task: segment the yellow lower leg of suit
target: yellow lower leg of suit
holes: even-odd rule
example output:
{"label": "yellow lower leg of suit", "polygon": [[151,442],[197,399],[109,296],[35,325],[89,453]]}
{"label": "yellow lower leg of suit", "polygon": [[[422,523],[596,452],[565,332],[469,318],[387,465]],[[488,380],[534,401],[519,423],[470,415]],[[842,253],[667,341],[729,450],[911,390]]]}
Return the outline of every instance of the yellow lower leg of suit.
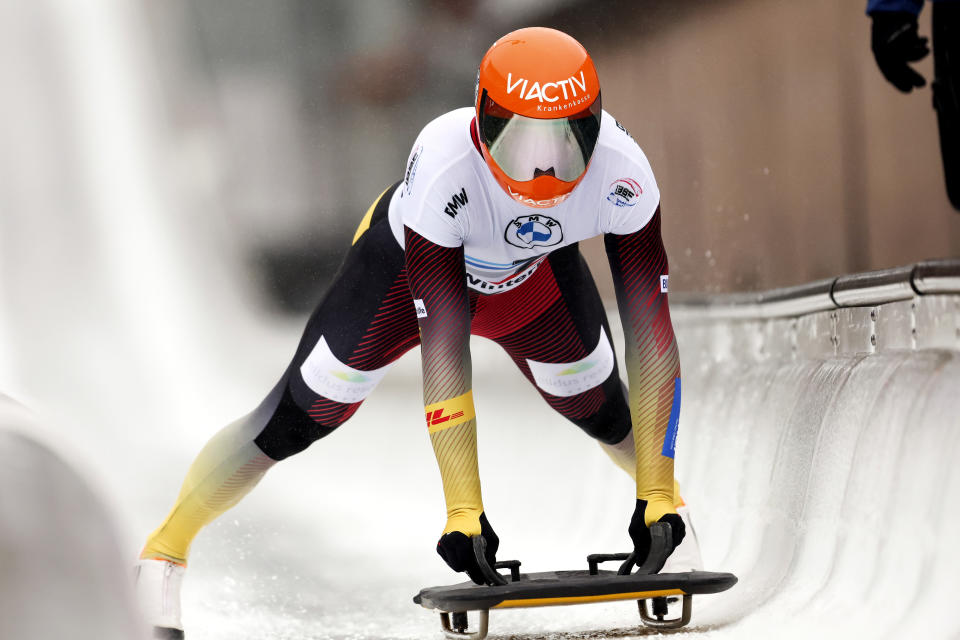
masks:
{"label": "yellow lower leg of suit", "polygon": [[[616,465],[624,470],[629,476],[635,480],[636,468],[636,456],[632,432],[629,432],[622,442],[614,445],[610,445],[603,443],[599,443],[604,452],[611,458]],[[679,485],[674,479],[674,507],[678,508],[685,505],[680,493]]]}
{"label": "yellow lower leg of suit", "polygon": [[265,455],[253,441],[262,425],[258,425],[251,415],[233,423],[219,432],[206,444],[189,469],[176,502],[166,519],[149,537],[140,558],[161,558],[182,564],[186,563],[191,543],[201,529],[241,500],[259,481],[275,461]]}
{"label": "yellow lower leg of suit", "polygon": [[[253,441],[261,426],[249,416],[223,429],[210,440],[190,467],[175,505],[165,520],[149,537],[141,555],[142,558],[162,558],[185,565],[192,541],[202,528],[240,501],[258,482],[275,461],[265,455]],[[628,434],[624,441],[616,445],[600,444],[603,449],[615,463],[632,477],[635,472],[633,434]],[[684,505],[676,481],[674,487],[674,501],[676,508]]]}
{"label": "yellow lower leg of suit", "polygon": [[[141,558],[162,558],[185,565],[191,543],[201,529],[240,501],[258,482],[275,461],[265,455],[253,441],[263,427],[265,416],[254,413],[228,426],[213,437],[201,451],[189,469],[176,503],[165,520],[149,537],[141,554]],[[353,239],[354,244],[368,228],[376,205],[386,192],[385,190],[367,210]]]}

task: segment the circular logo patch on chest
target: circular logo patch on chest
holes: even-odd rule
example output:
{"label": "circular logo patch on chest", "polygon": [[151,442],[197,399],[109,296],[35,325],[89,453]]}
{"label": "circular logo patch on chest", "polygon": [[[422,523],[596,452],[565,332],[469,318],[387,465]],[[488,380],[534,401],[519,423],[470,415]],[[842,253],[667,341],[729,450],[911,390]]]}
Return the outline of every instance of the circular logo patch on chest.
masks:
{"label": "circular logo patch on chest", "polygon": [[548,216],[540,214],[535,214],[516,217],[506,227],[504,237],[509,244],[523,248],[543,247],[555,245],[562,241],[562,227],[558,221]]}

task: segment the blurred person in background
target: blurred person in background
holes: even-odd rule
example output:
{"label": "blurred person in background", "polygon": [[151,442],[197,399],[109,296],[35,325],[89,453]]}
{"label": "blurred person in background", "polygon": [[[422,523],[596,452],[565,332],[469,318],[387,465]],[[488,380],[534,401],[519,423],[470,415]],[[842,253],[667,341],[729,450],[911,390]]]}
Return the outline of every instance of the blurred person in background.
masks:
{"label": "blurred person in background", "polygon": [[[933,105],[937,113],[942,158],[948,197],[955,210],[960,211],[960,0],[931,0],[934,59]],[[867,12],[872,18],[872,49],[878,66],[886,79],[902,92],[907,93],[926,84],[926,79],[907,63],[919,61],[929,53],[926,37],[920,37],[918,33],[918,15],[923,6],[923,0],[868,0]]]}
{"label": "blurred person in background", "polygon": [[[636,496],[628,529],[637,565],[649,555],[652,523],[669,523],[674,570],[699,569],[699,553],[674,478],[674,456],[680,408],[680,362],[668,307],[668,262],[661,236],[660,194],[647,158],[625,128],[601,108],[599,77],[590,56],[576,40],[557,30],[530,27],[508,34],[492,45],[479,66],[474,106],[448,112],[428,124],[415,141],[402,180],[385,190],[366,212],[335,280],[310,318],[294,358],[277,385],[255,410],[217,433],[192,464],[172,511],[145,543],[138,566],[138,587],[145,612],[160,637],[183,638],[179,593],[191,543],[201,529],[245,496],[275,463],[300,452],[348,420],[398,357],[420,344],[422,353],[425,418],[443,482],[447,519],[436,549],[449,566],[483,585],[485,579],[471,539],[482,537],[491,567],[499,544],[481,499],[469,336],[485,336],[501,345],[550,406],[590,435],[636,482]],[[601,299],[577,242],[604,235],[625,334],[629,390],[621,380]],[[543,433],[544,452],[549,451],[549,434]],[[383,523],[386,531],[403,523]]]}

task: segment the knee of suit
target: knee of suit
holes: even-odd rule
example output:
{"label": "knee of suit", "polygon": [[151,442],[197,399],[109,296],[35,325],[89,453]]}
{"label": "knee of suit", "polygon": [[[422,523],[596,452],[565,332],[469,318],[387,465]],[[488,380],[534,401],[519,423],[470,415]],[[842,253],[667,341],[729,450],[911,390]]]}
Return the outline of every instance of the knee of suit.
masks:
{"label": "knee of suit", "polygon": [[305,450],[314,442],[328,435],[348,418],[349,414],[330,424],[319,422],[310,416],[308,412],[297,405],[288,388],[285,389],[277,406],[273,411],[261,432],[254,440],[257,446],[271,459],[279,461]]}
{"label": "knee of suit", "polygon": [[570,418],[574,423],[592,437],[606,444],[612,445],[621,442],[631,430],[632,426],[628,404],[622,395],[616,395],[607,399],[596,412],[584,418]]}

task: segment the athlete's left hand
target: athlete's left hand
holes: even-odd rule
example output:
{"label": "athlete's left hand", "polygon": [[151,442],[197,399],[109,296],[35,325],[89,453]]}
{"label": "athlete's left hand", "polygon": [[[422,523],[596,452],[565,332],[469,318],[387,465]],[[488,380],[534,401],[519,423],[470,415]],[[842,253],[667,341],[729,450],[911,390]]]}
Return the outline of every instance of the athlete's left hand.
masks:
{"label": "athlete's left hand", "polygon": [[490,568],[494,567],[496,560],[496,555],[499,545],[499,539],[486,518],[485,514],[481,512],[476,522],[479,526],[479,533],[474,534],[470,529],[477,529],[476,525],[463,527],[468,529],[468,533],[458,530],[450,531],[443,534],[437,545],[437,552],[454,571],[464,572],[477,584],[488,584],[480,568],[475,556],[472,538],[479,534],[486,541],[485,558]]}
{"label": "athlete's left hand", "polygon": [[[685,536],[685,526],[683,520],[676,512],[673,505],[656,505],[650,504],[645,500],[637,499],[635,509],[628,530],[634,545],[635,561],[638,566],[644,563],[650,551],[652,539],[648,523],[649,518],[656,517],[652,522],[662,522],[669,523],[671,527],[672,539],[671,553],[681,542]],[[658,511],[663,514],[656,518]]]}

